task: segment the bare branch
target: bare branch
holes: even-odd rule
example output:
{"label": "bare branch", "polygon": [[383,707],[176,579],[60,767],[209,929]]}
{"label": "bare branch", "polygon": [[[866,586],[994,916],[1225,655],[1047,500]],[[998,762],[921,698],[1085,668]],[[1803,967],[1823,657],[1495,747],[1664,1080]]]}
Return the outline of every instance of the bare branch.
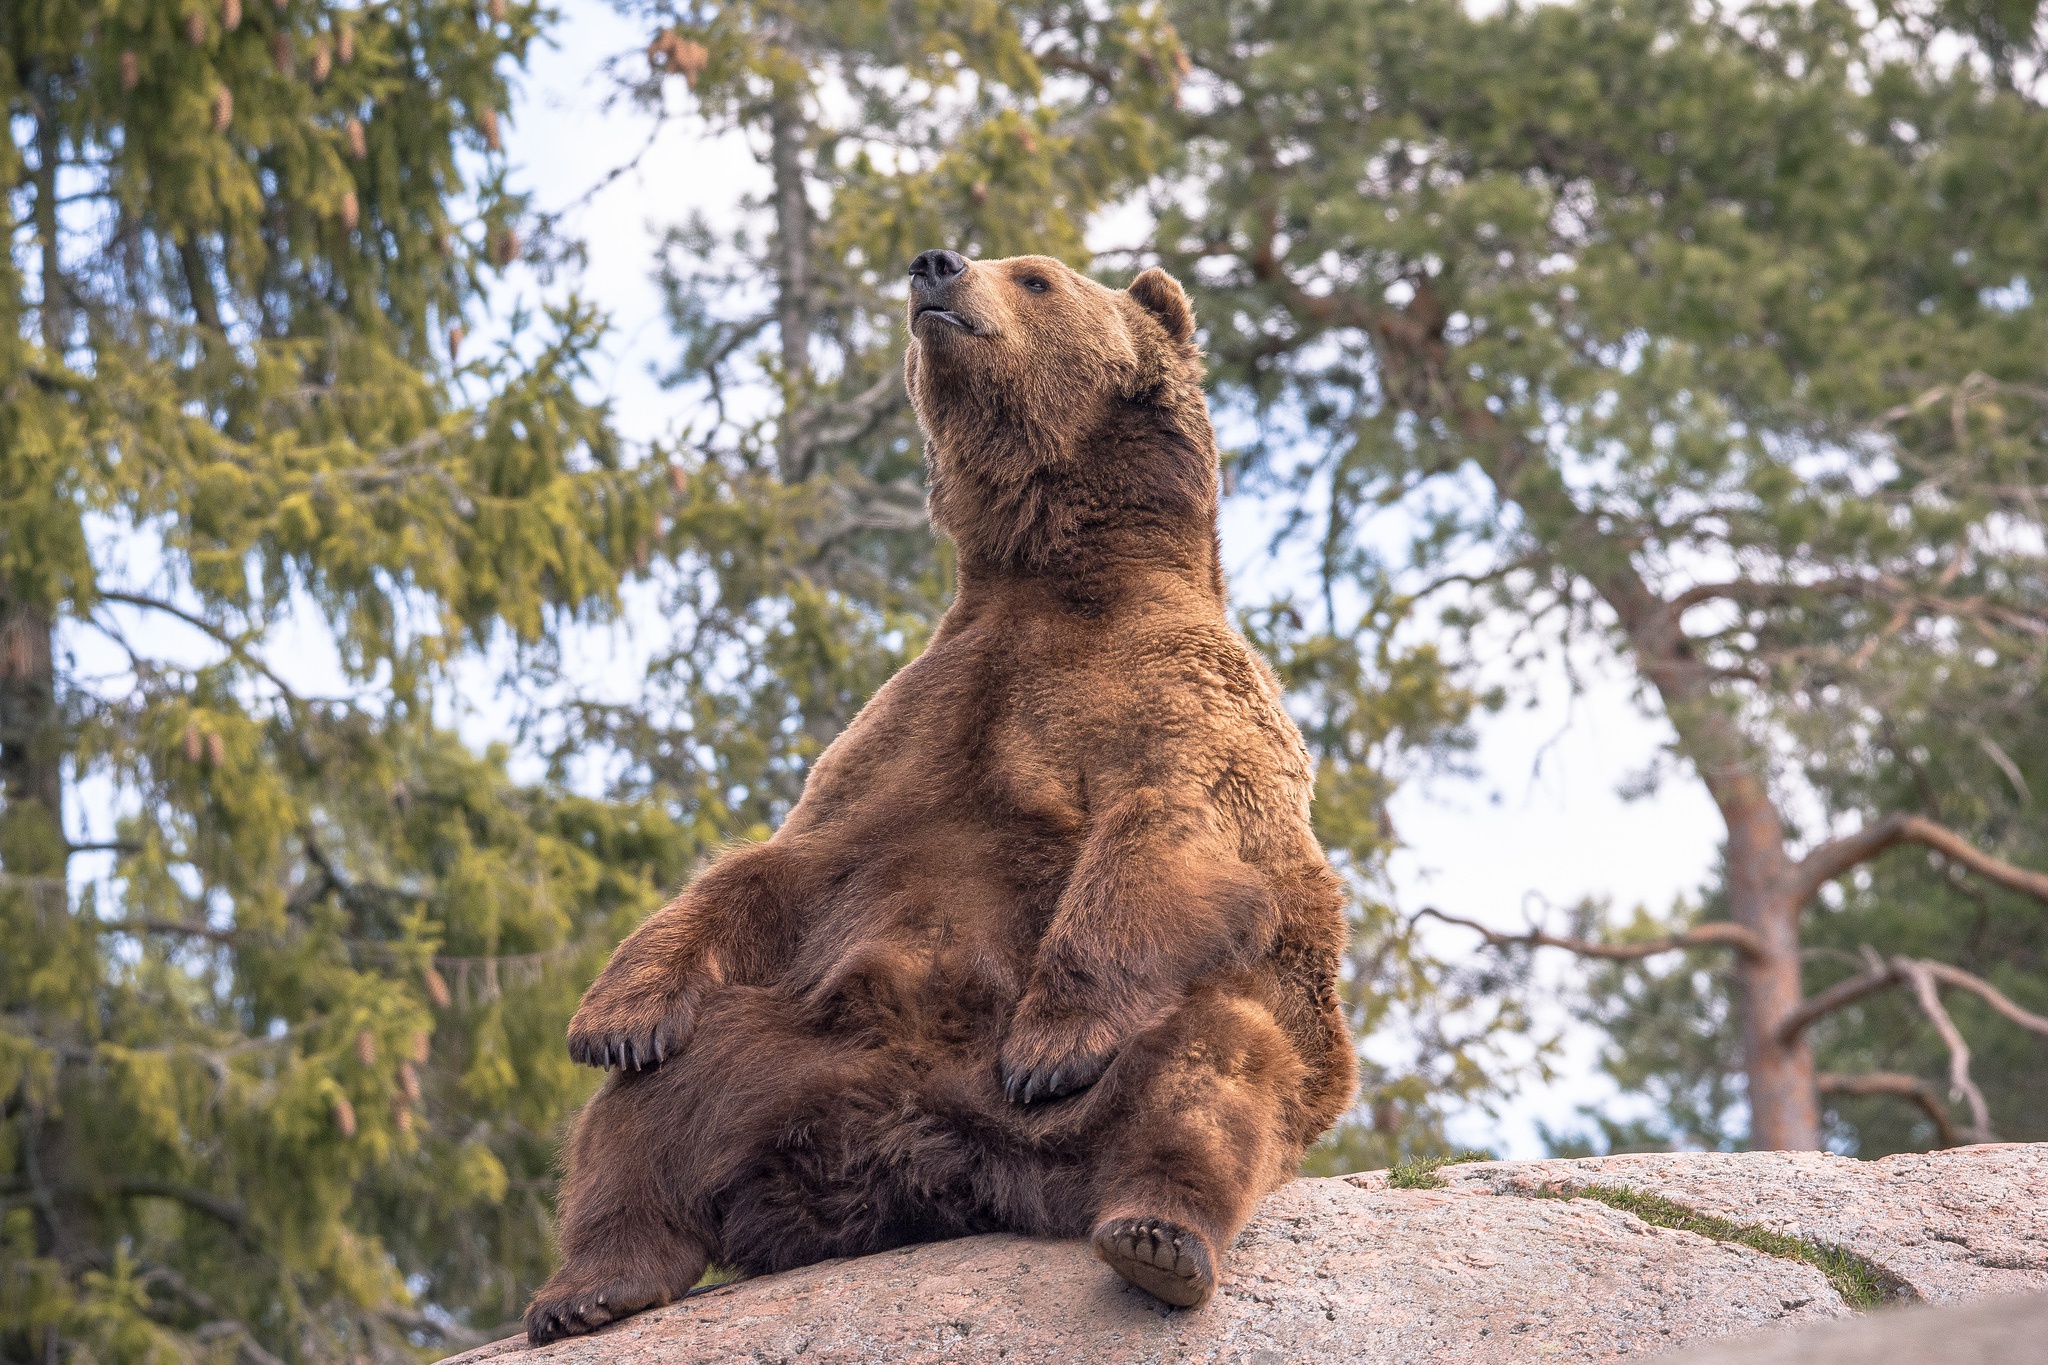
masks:
{"label": "bare branch", "polygon": [[1533,929],[1523,934],[1507,934],[1474,921],[1445,914],[1431,907],[1417,911],[1416,920],[1426,916],[1480,933],[1491,946],[1560,947],[1582,956],[1619,961],[1634,961],[1686,948],[1712,946],[1729,946],[1747,957],[1761,956],[1763,946],[1755,933],[1743,925],[1725,922],[1708,923],[1685,933],[1633,943],[1605,943],[1552,935]]}
{"label": "bare branch", "polygon": [[1922,961],[1919,965],[1938,981],[1976,994],[2002,1016],[2024,1028],[2048,1036],[2048,1018],[2031,1012],[2018,1005],[1985,980],[1959,968],[1938,962]]}
{"label": "bare branch", "polygon": [[1970,1076],[1970,1049],[1939,1000],[1934,977],[1924,964],[1904,958],[1893,958],[1892,965],[1912,986],[1917,1002],[1942,1039],[1949,1052],[1951,1098],[1966,1100],[1972,1113],[1972,1140],[1978,1142],[1997,1141],[1989,1124],[1988,1105],[1981,1091]]}
{"label": "bare branch", "polygon": [[1840,982],[1807,999],[1780,1026],[1778,1040],[1789,1046],[1812,1024],[1822,1018],[1872,994],[1900,984],[1904,978],[1888,963],[1884,963],[1863,974]]}
{"label": "bare branch", "polygon": [[2048,903],[2048,875],[2015,865],[1976,848],[1959,834],[1923,816],[1895,812],[1860,831],[1830,841],[1814,849],[1797,866],[1802,897],[1811,897],[1822,885],[1902,842],[1921,844],[2002,887]]}
{"label": "bare branch", "polygon": [[1892,1095],[1907,1099],[1919,1106],[1936,1127],[1939,1147],[1960,1146],[1960,1139],[1949,1113],[1932,1087],[1921,1078],[1904,1073],[1880,1072],[1853,1075],[1822,1072],[1816,1076],[1817,1087],[1822,1094],[1839,1094],[1855,1096]]}

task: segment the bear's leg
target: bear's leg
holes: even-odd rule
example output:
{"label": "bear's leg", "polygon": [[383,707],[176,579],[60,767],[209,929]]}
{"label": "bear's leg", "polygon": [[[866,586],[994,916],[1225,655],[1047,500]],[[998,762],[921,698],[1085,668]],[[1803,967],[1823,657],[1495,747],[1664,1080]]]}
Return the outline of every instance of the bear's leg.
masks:
{"label": "bear's leg", "polygon": [[1160,1023],[1131,1041],[1104,1080],[1115,1092],[1103,1097],[1113,1130],[1097,1164],[1094,1246],[1096,1254],[1127,1280],[1176,1306],[1197,1306],[1209,1300],[1220,1279],[1223,1254],[1262,1196],[1290,1177],[1302,1154],[1295,1138],[1306,1068],[1265,1006],[1248,996],[1205,987]]}
{"label": "bear's leg", "polygon": [[702,1275],[708,1263],[707,1239],[687,1226],[685,1192],[672,1186],[687,1166],[676,1146],[675,1073],[661,1071],[642,1074],[623,1073],[610,1078],[579,1116],[566,1153],[567,1173],[558,1210],[558,1240],[563,1264],[535,1296],[524,1315],[532,1344],[592,1331],[618,1318],[680,1298]]}

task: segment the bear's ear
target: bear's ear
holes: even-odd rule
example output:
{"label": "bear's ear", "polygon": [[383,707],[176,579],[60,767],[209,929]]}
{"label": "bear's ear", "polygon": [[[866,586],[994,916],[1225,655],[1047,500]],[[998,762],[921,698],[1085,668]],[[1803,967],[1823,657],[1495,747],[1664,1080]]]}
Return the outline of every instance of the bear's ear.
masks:
{"label": "bear's ear", "polygon": [[1139,274],[1128,287],[1128,294],[1154,316],[1175,343],[1187,343],[1194,336],[1194,319],[1191,306],[1181,284],[1159,267],[1151,267]]}

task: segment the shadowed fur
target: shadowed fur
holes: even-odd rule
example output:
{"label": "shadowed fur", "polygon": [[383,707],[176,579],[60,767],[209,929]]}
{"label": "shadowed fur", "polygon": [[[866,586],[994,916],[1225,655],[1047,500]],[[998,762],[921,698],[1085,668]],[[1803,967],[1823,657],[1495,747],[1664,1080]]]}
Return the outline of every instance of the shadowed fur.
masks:
{"label": "shadowed fur", "polygon": [[959,592],[925,652],[886,685],[814,766],[801,800],[770,841],[729,851],[621,945],[571,1021],[571,1053],[614,1072],[575,1125],[560,1203],[561,1266],[527,1311],[534,1341],[580,1332],[682,1294],[712,1261],[754,1274],[986,1230],[1085,1238],[1124,1277],[1180,1305],[1206,1301],[1242,1222],[1350,1100],[1355,1072],[1335,989],[1345,933],[1338,886],[1309,827],[1312,767],[1272,676],[1227,620],[1216,538],[1216,458],[1186,295],[1156,269],[1115,292],[1043,257],[980,262],[946,258],[913,279],[906,383],[926,433],[931,515],[958,548]]}

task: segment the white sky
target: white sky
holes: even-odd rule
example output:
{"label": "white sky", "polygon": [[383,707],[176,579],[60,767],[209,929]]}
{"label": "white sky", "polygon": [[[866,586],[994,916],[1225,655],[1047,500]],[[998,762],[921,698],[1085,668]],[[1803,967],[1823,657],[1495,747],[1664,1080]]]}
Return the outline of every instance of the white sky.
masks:
{"label": "white sky", "polygon": [[[1616,793],[1619,782],[1651,760],[1667,731],[1637,708],[1626,673],[1588,657],[1579,664],[1582,692],[1572,700],[1561,667],[1523,678],[1498,677],[1534,701],[1481,721],[1476,780],[1441,779],[1404,788],[1394,800],[1395,824],[1407,847],[1393,863],[1402,906],[1411,910],[1426,904],[1507,928],[1521,925],[1525,906],[1565,906],[1587,895],[1608,898],[1619,915],[1642,903],[1661,910],[1705,880],[1720,833],[1719,821],[1695,778],[1674,776],[1651,799],[1627,804]],[[589,263],[574,286],[609,313],[615,330],[600,374],[629,436],[654,436],[679,423],[681,400],[656,386],[648,371],[669,359],[670,345],[650,275],[661,231],[697,208],[717,217],[765,179],[745,146],[677,119],[638,167],[599,193],[564,226],[589,244]],[[536,207],[553,208],[576,199],[607,171],[630,158],[647,138],[647,117],[634,109],[602,110],[607,88],[597,69],[609,57],[638,50],[649,38],[596,0],[571,0],[555,48],[538,52],[507,130],[516,183],[534,191]],[[1613,1088],[1593,1070],[1597,1039],[1581,1030],[1571,1033],[1563,1074],[1554,1084],[1527,1088],[1498,1121],[1477,1113],[1462,1119],[1457,1137],[1517,1156],[1541,1155],[1535,1122],[1570,1126],[1577,1104],[1610,1099]],[[1257,507],[1225,515],[1226,556],[1236,582],[1266,589],[1289,569],[1266,561]],[[629,626],[610,636],[622,656],[600,670],[615,678],[638,677]],[[1445,953],[1467,951],[1473,935],[1446,928],[1433,939]],[[465,732],[479,740],[493,722],[486,708],[466,719]],[[529,300],[544,291],[526,280]]]}

